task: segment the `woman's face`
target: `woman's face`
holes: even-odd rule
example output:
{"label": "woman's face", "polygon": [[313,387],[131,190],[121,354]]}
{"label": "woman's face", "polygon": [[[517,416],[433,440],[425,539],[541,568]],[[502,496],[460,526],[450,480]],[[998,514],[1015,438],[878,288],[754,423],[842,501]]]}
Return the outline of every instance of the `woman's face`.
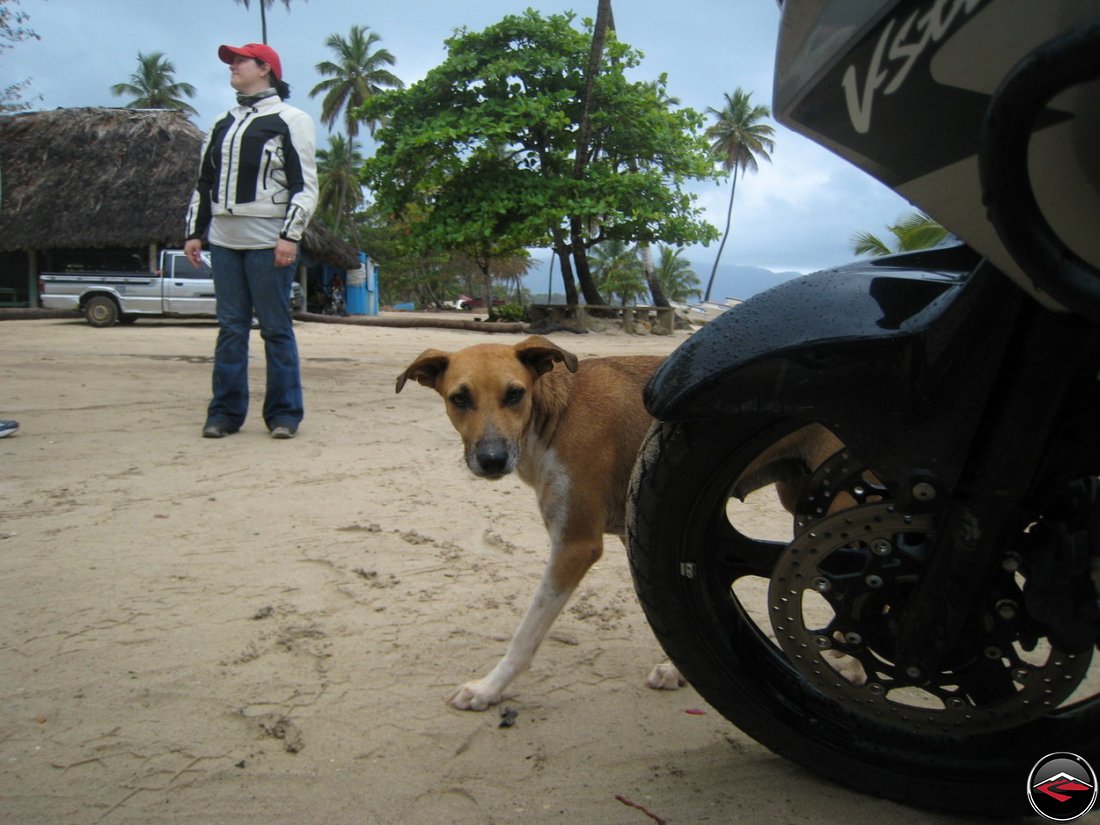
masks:
{"label": "woman's face", "polygon": [[230,84],[237,92],[243,94],[254,94],[262,91],[270,85],[269,77],[270,67],[266,64],[261,64],[253,58],[237,55],[229,66],[231,75]]}

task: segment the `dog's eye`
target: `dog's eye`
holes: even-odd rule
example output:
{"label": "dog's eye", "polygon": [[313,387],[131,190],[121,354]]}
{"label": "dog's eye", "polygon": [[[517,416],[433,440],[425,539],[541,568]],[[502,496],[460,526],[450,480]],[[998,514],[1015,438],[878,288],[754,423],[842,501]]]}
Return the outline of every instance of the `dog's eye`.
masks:
{"label": "dog's eye", "polygon": [[456,408],[460,410],[468,410],[471,406],[471,399],[469,393],[464,390],[460,390],[452,394],[449,398],[450,403]]}
{"label": "dog's eye", "polygon": [[524,388],[520,387],[512,387],[507,390],[504,399],[504,406],[514,406],[520,403],[523,399],[526,393]]}

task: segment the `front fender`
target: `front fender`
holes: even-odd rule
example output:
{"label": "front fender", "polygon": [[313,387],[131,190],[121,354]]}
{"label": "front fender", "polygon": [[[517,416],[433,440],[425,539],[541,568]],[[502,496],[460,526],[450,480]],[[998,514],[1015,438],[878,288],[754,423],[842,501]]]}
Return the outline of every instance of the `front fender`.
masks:
{"label": "front fender", "polygon": [[[928,474],[955,476],[992,382],[1020,304],[1019,291],[988,263],[965,270],[979,261],[966,247],[956,246],[917,255],[897,256],[821,272],[783,284],[725,312],[678,348],[656,373],[645,391],[646,406],[654,417],[665,421],[752,414],[784,415],[822,422],[858,454],[875,455],[878,468],[887,472],[920,463]],[[905,445],[905,455],[884,456],[884,445]]]}

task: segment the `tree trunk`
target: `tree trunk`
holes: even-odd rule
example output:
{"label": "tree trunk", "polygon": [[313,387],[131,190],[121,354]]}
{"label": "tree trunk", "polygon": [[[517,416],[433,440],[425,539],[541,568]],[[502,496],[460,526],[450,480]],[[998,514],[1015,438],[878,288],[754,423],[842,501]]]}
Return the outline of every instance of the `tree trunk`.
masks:
{"label": "tree trunk", "polygon": [[[585,84],[585,91],[574,162],[574,178],[579,181],[584,178],[588,157],[591,129],[591,113],[595,106],[595,85],[603,55],[608,30],[614,28],[611,6],[611,0],[599,0]],[[577,277],[586,302],[591,305],[601,305],[603,301],[592,280],[587,261],[585,239],[580,220],[577,216],[570,216],[570,238]]]}
{"label": "tree trunk", "polygon": [[734,167],[730,198],[727,211],[727,218],[725,230],[717,252],[714,264],[708,282],[706,291],[704,297],[704,303],[710,300],[711,293],[719,261],[731,228],[732,209],[736,187],[737,175],[737,166]]}
{"label": "tree trunk", "polygon": [[579,125],[577,146],[574,167],[574,177],[581,179],[586,165],[591,131],[590,115],[595,103],[594,99],[595,81],[598,74],[603,55],[608,29],[614,29],[611,7],[611,0],[598,0],[598,8],[593,33],[590,55],[585,84],[585,96],[583,102],[581,121]]}
{"label": "tree trunk", "polygon": [[[561,269],[564,289],[567,305],[575,307],[579,303],[577,289],[570,260],[571,248],[565,240],[560,227],[554,227],[552,231],[555,249],[558,257]],[[551,295],[547,294],[547,302],[549,303]]]}
{"label": "tree trunk", "polygon": [[587,305],[604,305],[604,301],[593,281],[587,259],[586,249],[580,218],[570,218],[571,236],[574,265],[581,292]]}
{"label": "tree trunk", "polygon": [[652,250],[649,243],[639,245],[644,274],[654,305],[660,307],[669,307],[669,302],[663,291],[660,283],[656,276],[653,264]]}
{"label": "tree trunk", "polygon": [[490,271],[490,264],[486,261],[481,267],[483,278],[482,290],[484,307],[486,308],[490,320],[494,318],[494,311],[492,297],[492,279]]}
{"label": "tree trunk", "polygon": [[262,43],[266,45],[268,41],[267,38],[267,27],[265,5],[265,0],[259,0],[260,11],[261,15],[262,33]]}

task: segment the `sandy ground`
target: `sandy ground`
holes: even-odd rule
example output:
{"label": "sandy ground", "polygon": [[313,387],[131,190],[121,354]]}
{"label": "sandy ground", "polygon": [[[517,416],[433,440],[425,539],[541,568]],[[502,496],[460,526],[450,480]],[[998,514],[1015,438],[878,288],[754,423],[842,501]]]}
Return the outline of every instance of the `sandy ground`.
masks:
{"label": "sandy ground", "polygon": [[[481,482],[467,471],[437,395],[414,384],[395,396],[393,379],[420,350],[519,338],[468,332],[298,324],[308,415],[297,440],[270,440],[256,409],[241,433],[220,441],[198,437],[208,396],[215,325],[207,322],[155,322],[97,330],[76,319],[0,322],[0,418],[17,418],[23,429],[0,446],[0,823],[630,823],[954,822],[832,786],[763,749],[706,706],[694,691],[655,692],[643,687],[644,674],[662,655],[634,598],[624,552],[615,538],[506,704],[517,713],[513,727],[501,728],[499,712],[457,712],[443,702],[458,683],[483,674],[497,660],[531,596],[548,546],[530,491],[518,481]],[[553,335],[553,339],[580,356],[670,352],[685,336]],[[253,388],[263,385],[263,360],[254,335]]]}

